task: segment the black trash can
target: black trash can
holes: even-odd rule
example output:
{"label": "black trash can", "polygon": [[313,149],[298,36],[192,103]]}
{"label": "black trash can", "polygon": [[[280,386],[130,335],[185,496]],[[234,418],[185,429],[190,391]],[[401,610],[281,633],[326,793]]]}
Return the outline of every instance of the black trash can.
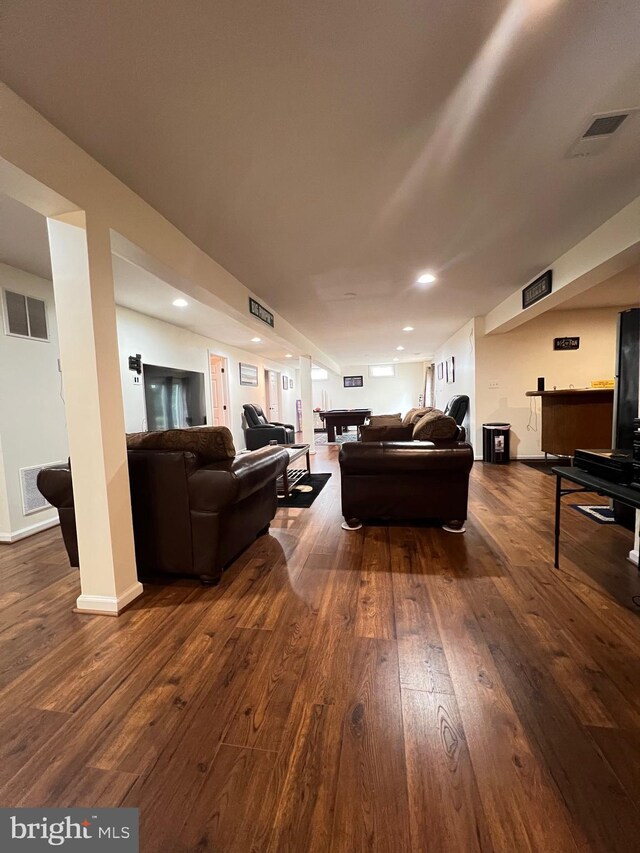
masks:
{"label": "black trash can", "polygon": [[501,422],[483,424],[483,461],[495,464],[508,464],[510,461],[510,424]]}

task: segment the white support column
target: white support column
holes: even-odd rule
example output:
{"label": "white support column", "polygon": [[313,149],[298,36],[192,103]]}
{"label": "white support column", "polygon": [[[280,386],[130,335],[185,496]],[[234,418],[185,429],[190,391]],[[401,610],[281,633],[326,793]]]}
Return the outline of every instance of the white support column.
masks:
{"label": "white support column", "polygon": [[48,224],[72,474],[80,565],[81,596],[76,600],[79,611],[116,615],[143,592],[136,573],[115,308],[109,227],[88,217],[84,228],[60,219],[49,219]]}
{"label": "white support column", "polygon": [[315,439],[313,415],[311,368],[312,362],[311,356],[302,355],[299,359],[300,387],[300,396],[302,404],[302,425],[303,443],[310,444],[310,454],[315,454]]}

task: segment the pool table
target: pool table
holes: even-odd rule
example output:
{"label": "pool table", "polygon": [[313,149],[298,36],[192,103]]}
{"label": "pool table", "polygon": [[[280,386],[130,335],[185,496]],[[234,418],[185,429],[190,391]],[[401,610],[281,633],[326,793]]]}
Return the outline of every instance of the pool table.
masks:
{"label": "pool table", "polygon": [[327,442],[335,442],[336,434],[341,435],[343,427],[364,425],[366,419],[370,417],[372,413],[371,409],[352,409],[348,410],[334,410],[320,411],[320,416],[324,422],[327,430]]}

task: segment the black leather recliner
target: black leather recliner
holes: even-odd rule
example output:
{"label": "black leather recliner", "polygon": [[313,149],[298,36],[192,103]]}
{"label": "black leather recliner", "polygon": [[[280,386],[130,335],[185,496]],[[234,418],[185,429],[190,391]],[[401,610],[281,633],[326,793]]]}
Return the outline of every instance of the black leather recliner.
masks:
{"label": "black leather recliner", "polygon": [[243,426],[247,450],[255,450],[268,445],[270,441],[275,440],[279,444],[293,444],[295,440],[295,430],[293,425],[277,422],[269,423],[261,407],[256,404],[243,404]]}
{"label": "black leather recliner", "polygon": [[469,397],[465,395],[455,395],[449,401],[445,409],[444,414],[454,418],[454,419],[459,426],[462,425],[467,413],[469,405]]}

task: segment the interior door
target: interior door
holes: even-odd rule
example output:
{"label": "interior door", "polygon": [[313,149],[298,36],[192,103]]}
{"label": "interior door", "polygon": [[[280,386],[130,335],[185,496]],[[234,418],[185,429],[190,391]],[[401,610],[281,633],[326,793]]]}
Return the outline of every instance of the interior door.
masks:
{"label": "interior door", "polygon": [[267,398],[268,420],[272,422],[280,421],[279,404],[278,394],[279,386],[279,375],[276,371],[266,370],[266,388]]}
{"label": "interior door", "polygon": [[210,358],[211,392],[213,424],[213,426],[229,426],[228,417],[228,390],[226,370],[226,359],[211,353]]}

